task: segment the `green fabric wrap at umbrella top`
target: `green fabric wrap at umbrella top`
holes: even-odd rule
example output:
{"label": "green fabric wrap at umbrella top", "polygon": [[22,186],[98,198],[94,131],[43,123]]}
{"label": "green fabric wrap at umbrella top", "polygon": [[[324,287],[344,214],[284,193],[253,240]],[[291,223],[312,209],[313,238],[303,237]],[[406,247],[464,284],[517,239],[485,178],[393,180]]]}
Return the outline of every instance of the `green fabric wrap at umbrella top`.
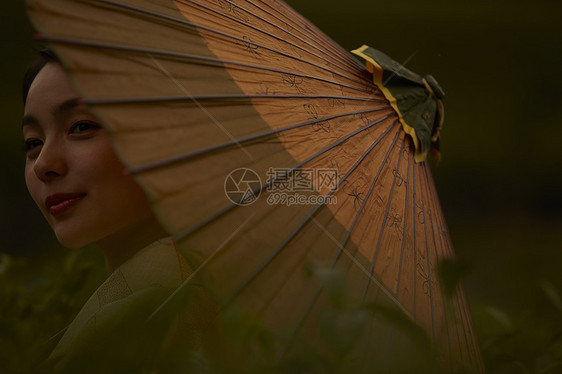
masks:
{"label": "green fabric wrap at umbrella top", "polygon": [[368,71],[373,74],[373,82],[379,88],[398,114],[403,128],[413,139],[415,146],[415,161],[420,162],[426,159],[428,152],[432,153],[438,161],[440,157],[439,149],[439,137],[444,117],[444,110],[441,100],[445,94],[435,79],[430,75],[422,77],[406,68],[382,52],[366,45],[351,52],[364,59]]}

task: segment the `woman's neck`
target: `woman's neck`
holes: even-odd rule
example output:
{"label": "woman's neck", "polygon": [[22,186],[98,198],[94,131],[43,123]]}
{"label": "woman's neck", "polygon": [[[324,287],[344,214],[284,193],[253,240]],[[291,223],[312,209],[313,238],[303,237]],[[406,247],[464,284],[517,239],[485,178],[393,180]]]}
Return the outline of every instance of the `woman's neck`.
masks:
{"label": "woman's neck", "polygon": [[106,262],[107,273],[111,274],[114,270],[125,262],[143,248],[156,241],[169,235],[162,227],[153,215],[142,219],[136,223],[109,236],[97,242],[104,254]]}

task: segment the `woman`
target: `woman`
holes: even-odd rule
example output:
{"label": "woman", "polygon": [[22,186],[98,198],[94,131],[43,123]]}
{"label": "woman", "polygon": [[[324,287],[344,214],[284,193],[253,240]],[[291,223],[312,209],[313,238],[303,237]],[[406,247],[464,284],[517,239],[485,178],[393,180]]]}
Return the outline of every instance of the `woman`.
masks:
{"label": "woman", "polygon": [[[195,286],[191,287],[189,305],[152,315],[157,306],[188,277],[190,268],[151,211],[149,201],[140,186],[126,173],[123,165],[114,152],[101,124],[82,102],[68,80],[57,58],[50,51],[44,51],[40,61],[29,69],[24,80],[23,95],[25,107],[22,128],[26,151],[25,180],[30,193],[62,245],[71,248],[78,248],[90,243],[97,243],[104,253],[109,277],[88,301],[69,327],[51,355],[50,362],[59,371],[73,372],[138,370],[146,367],[163,369],[178,362],[170,356],[201,348],[201,330],[205,329],[214,315],[211,304]],[[199,311],[195,317],[193,312],[194,306]]]}
{"label": "woman", "polygon": [[124,167],[115,154],[101,124],[91,112],[79,101],[79,96],[71,86],[59,64],[51,53],[46,52],[35,77],[27,77],[27,83],[31,78],[25,99],[25,110],[22,128],[27,156],[25,177],[29,191],[61,243],[66,247],[77,248],[92,242],[98,243],[104,252],[109,274],[142,248],[167,234],[152,214],[148,200],[142,190],[131,177],[124,172]]}

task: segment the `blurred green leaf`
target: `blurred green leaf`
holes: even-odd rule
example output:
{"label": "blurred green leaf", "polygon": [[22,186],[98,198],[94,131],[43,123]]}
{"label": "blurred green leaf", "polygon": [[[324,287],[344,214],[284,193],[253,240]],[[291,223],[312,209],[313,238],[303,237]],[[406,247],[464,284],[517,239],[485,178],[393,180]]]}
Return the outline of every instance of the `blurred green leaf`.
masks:
{"label": "blurred green leaf", "polygon": [[544,293],[552,304],[558,311],[562,312],[562,299],[558,291],[551,282],[545,279],[538,280],[538,284]]}
{"label": "blurred green leaf", "polygon": [[469,265],[465,262],[457,259],[442,259],[438,264],[438,273],[441,284],[446,297],[446,298],[451,299],[454,295],[461,281],[470,273],[470,269]]}
{"label": "blurred green leaf", "polygon": [[500,326],[498,331],[502,331],[506,333],[510,333],[513,332],[514,328],[513,324],[510,318],[506,313],[499,309],[491,306],[487,306],[482,308],[483,311],[491,317],[494,322],[496,322],[496,326]]}

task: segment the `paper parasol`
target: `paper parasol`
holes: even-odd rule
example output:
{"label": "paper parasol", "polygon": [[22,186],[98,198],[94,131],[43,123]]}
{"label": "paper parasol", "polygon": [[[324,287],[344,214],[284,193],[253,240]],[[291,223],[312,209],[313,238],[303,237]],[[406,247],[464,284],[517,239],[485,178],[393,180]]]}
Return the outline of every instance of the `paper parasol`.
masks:
{"label": "paper parasol", "polygon": [[[437,272],[438,262],[454,254],[425,155],[436,143],[442,117],[441,91],[433,80],[419,78],[377,51],[364,47],[356,52],[367,60],[368,69],[285,3],[275,0],[158,0],[30,0],[29,15],[46,43],[56,51],[72,81],[88,105],[103,120],[118,155],[150,197],[157,217],[173,236],[198,277],[225,308],[236,304],[260,316],[268,328],[290,331],[295,338],[314,332],[316,318],[327,301],[322,288],[306,269],[333,269],[346,274],[346,297],[366,303],[381,302],[397,307],[426,330],[447,362],[463,361],[481,369],[481,360],[467,302],[460,286],[450,302],[444,298]],[[363,350],[367,353],[385,344],[373,331]]]}

